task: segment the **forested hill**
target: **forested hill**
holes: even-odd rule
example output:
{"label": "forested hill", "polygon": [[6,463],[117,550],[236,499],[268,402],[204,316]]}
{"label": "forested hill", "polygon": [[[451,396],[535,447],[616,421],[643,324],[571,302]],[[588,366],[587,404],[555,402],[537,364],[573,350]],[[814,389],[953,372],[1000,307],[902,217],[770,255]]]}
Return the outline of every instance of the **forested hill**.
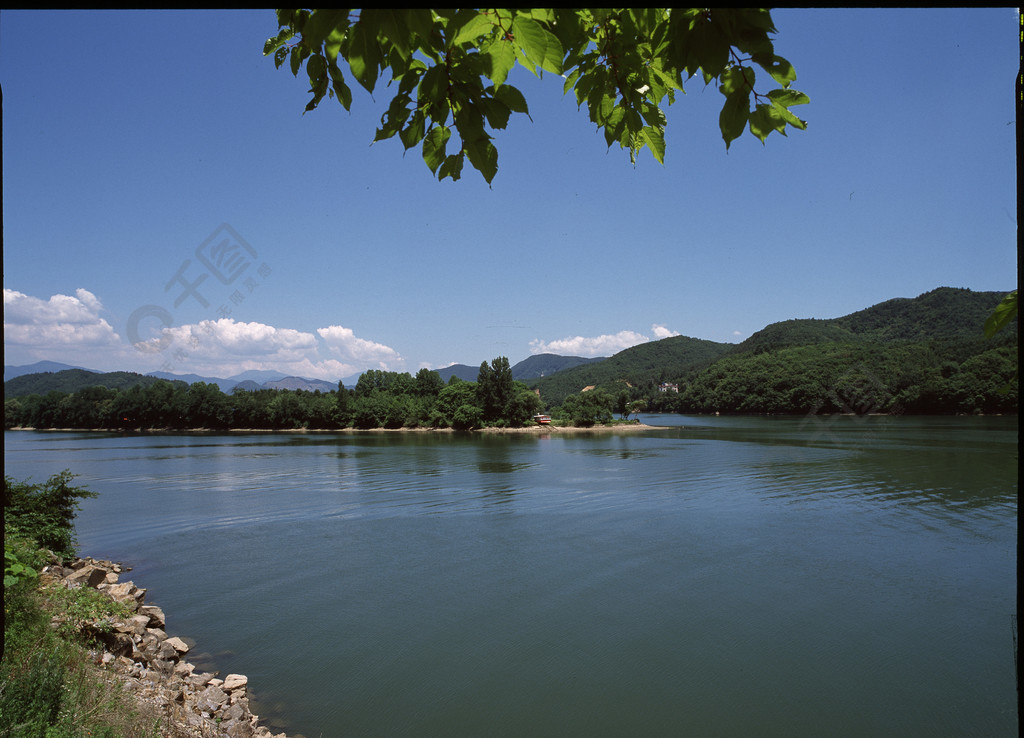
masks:
{"label": "forested hill", "polygon": [[[1004,296],[1004,292],[976,292],[965,289],[942,287],[913,298],[892,299],[842,317],[831,319],[796,319],[770,324],[735,347],[733,354],[758,353],[794,346],[803,346],[834,342],[859,342],[979,340],[983,338],[982,325]],[[1015,323],[1006,330],[1015,335],[1018,328]]]}
{"label": "forested hill", "polygon": [[729,352],[734,345],[681,336],[677,336],[635,346],[620,352],[605,360],[570,368],[531,383],[531,387],[539,389],[543,400],[549,405],[559,405],[565,397],[589,386],[603,386],[607,389],[620,389],[611,385],[619,384],[623,387],[646,387],[668,380],[673,380],[681,375],[708,365]]}
{"label": "forested hill", "polygon": [[[841,388],[850,382],[873,386],[876,396],[860,405],[876,411],[925,412],[1016,412],[1017,321],[991,340],[983,336],[983,323],[1006,294],[943,287],[913,298],[896,298],[839,318],[789,320],[771,324],[739,344],[718,344],[680,337],[635,346],[599,363],[580,367],[534,382],[547,405],[560,405],[566,397],[592,385],[615,397],[627,390],[632,400],[643,400],[649,410],[696,412],[794,413],[848,411]],[[677,385],[679,391],[658,392],[662,381]]]}
{"label": "forested hill", "polygon": [[[113,389],[123,389],[135,386],[147,387],[158,381],[157,377],[122,371],[100,373],[76,368],[51,373],[45,372],[21,375],[4,382],[4,393],[6,397],[21,397],[34,394],[46,394],[52,391],[64,393],[73,393],[87,387],[101,386]],[[185,382],[177,382],[185,387]]]}
{"label": "forested hill", "polygon": [[[917,341],[933,339],[974,338],[982,335],[981,327],[993,310],[1005,296],[1006,292],[976,292],[966,289],[942,287],[913,298],[895,298],[835,320],[835,324],[859,335],[879,340],[910,340]],[[1015,322],[1005,330],[1016,334],[1018,326]]]}

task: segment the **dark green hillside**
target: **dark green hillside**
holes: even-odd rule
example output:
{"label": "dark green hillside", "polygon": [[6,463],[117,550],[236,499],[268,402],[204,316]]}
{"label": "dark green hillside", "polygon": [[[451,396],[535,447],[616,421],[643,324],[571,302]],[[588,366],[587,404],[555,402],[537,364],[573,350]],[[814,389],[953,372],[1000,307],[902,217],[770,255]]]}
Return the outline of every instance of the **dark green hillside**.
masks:
{"label": "dark green hillside", "polygon": [[682,336],[677,336],[635,346],[620,352],[605,360],[564,370],[533,382],[531,386],[539,389],[544,403],[550,406],[559,405],[568,395],[577,393],[585,387],[593,385],[615,390],[621,385],[647,389],[663,381],[672,381],[688,372],[704,366],[728,352],[732,345]]}
{"label": "dark green hillside", "polygon": [[872,342],[820,344],[787,348],[776,351],[725,357],[696,376],[680,393],[677,406],[682,412],[779,414],[836,413],[1004,413],[1017,411],[1018,393],[1014,379],[1017,369],[1016,348],[1004,345],[992,348],[957,362],[930,341],[890,343]]}
{"label": "dark green hillside", "polygon": [[749,353],[757,354],[795,346],[802,346],[834,342],[850,342],[858,340],[855,334],[834,320],[802,319],[794,319],[770,324],[736,346],[731,352],[736,354]]}
{"label": "dark green hillside", "polygon": [[[914,298],[896,298],[837,319],[832,322],[854,333],[882,341],[944,339],[980,336],[986,319],[1005,296],[1005,292],[976,292],[968,289],[941,287]],[[1006,330],[1015,334],[1018,326],[1015,322]]]}
{"label": "dark green hillside", "polygon": [[[769,325],[738,345],[711,344],[715,349],[702,355],[680,356],[670,349],[678,347],[696,348],[695,339],[670,339],[634,347],[603,362],[567,371],[535,383],[547,405],[560,405],[564,399],[590,385],[605,391],[607,401],[620,413],[632,402],[651,412],[720,413],[833,413],[837,412],[944,413],[1012,413],[1017,411],[1018,330],[1016,322],[992,338],[983,336],[984,322],[1005,295],[1001,292],[976,292],[964,289],[940,288],[911,299],[897,298],[839,318],[787,320]],[[678,385],[678,390],[657,391],[661,381]]]}
{"label": "dark green hillside", "polygon": [[1017,412],[1017,323],[990,339],[983,336],[983,323],[1004,296],[1003,292],[975,292],[967,289],[939,288],[912,299],[897,298],[833,320],[793,320],[772,324],[739,345],[732,355],[716,363],[689,381],[672,404],[682,412],[775,413],[838,412],[948,413]]}
{"label": "dark green hillside", "polygon": [[147,387],[158,381],[158,378],[125,371],[100,373],[79,369],[70,369],[52,373],[38,373],[22,375],[4,383],[4,397],[21,397],[34,394],[44,395],[52,391],[64,393],[73,393],[88,387],[101,386],[113,389],[122,389],[134,386]]}
{"label": "dark green hillside", "polygon": [[[966,289],[942,287],[914,298],[896,298],[839,318],[829,319],[795,319],[770,324],[735,347],[733,354],[760,353],[796,346],[803,346],[836,342],[851,343],[866,341],[881,342],[939,340],[953,345],[965,340],[979,342],[984,340],[982,330],[985,320],[1006,294],[1001,292],[976,292]],[[1016,335],[1015,324],[1004,333]],[[986,350],[978,343],[977,350]]]}

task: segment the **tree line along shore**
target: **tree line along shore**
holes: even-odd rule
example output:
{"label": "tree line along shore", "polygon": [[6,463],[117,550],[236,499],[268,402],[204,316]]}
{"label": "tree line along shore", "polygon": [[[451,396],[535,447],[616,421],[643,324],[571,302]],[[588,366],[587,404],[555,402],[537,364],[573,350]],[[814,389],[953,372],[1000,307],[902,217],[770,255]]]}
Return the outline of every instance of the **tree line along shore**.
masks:
{"label": "tree line along shore", "polygon": [[[1016,340],[962,356],[922,343],[884,346],[835,343],[788,347],[776,351],[722,357],[704,368],[691,370],[675,381],[609,379],[566,395],[558,391],[556,374],[538,389],[513,379],[505,356],[483,363],[476,383],[452,377],[446,384],[436,371],[422,369],[415,375],[373,369],[362,374],[353,390],[340,385],[333,391],[263,389],[225,393],[213,383],[159,380],[118,389],[93,384],[71,392],[56,391],[5,398],[4,428],[126,430],[273,430],[450,429],[455,430],[531,428],[538,413],[549,413],[555,427],[595,428],[625,421],[639,412],[699,414],[1014,414],[1018,408]],[[544,400],[546,394],[559,398],[558,405]]]}

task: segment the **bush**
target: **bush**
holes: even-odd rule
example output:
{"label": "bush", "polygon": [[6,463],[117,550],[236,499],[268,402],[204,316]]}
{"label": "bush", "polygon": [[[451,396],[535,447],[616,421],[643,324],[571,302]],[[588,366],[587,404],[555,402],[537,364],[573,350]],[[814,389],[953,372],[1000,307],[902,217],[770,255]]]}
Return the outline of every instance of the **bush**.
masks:
{"label": "bush", "polygon": [[5,509],[5,534],[34,539],[38,546],[51,551],[65,561],[74,559],[76,543],[73,524],[81,499],[95,497],[96,493],[82,487],[74,487],[69,484],[75,477],[68,469],[50,477],[45,483],[37,484],[16,481],[5,475],[3,504]]}

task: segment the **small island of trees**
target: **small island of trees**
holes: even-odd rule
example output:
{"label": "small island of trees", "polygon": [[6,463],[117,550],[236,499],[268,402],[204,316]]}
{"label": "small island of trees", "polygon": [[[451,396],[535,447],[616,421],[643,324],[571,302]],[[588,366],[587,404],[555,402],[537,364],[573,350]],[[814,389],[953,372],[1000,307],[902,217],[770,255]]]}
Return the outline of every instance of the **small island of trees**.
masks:
{"label": "small island of trees", "polygon": [[[446,384],[437,371],[422,369],[415,374],[372,369],[363,373],[352,390],[339,383],[337,390],[328,392],[278,389],[239,390],[227,395],[213,383],[159,380],[117,389],[96,385],[69,392],[55,391],[5,399],[5,427],[130,430],[139,429],[245,429],[276,430],[440,428],[468,430],[486,427],[515,428],[534,424],[533,416],[544,409],[539,394],[513,377],[506,356],[482,363],[476,383],[453,377]],[[565,418],[578,426],[611,420],[610,404],[587,400],[579,408],[568,402]],[[602,401],[604,392],[592,397]]]}

